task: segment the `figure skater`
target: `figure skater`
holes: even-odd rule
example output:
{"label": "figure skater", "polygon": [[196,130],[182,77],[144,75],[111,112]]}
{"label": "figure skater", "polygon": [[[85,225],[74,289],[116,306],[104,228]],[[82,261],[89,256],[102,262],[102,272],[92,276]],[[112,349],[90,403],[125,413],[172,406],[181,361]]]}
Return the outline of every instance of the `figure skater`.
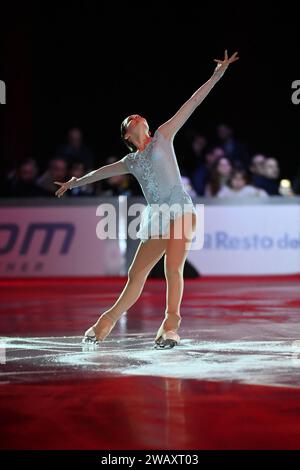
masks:
{"label": "figure skater", "polygon": [[[196,228],[196,210],[191,198],[183,186],[179,169],[174,151],[173,140],[176,134],[222,76],[229,65],[238,59],[237,51],[229,58],[226,50],[223,60],[214,59],[217,65],[211,77],[187,100],[173,117],[158,127],[152,138],[146,119],[138,114],[128,116],[121,124],[121,137],[131,152],[118,161],[95,170],[79,178],[72,177],[68,182],[54,182],[61,187],[55,193],[59,198],[69,189],[116,175],[132,173],[138,181],[148,204],[142,213],[137,237],[141,240],[129,269],[127,283],[116,301],[84,334],[83,342],[99,344],[106,338],[122,315],[138,300],[150,271],[164,254],[164,269],[166,281],[166,307],[163,320],[157,332],[154,342],[154,348],[171,348],[180,343],[178,331],[181,321],[180,309],[184,285],[183,268]],[[177,208],[171,211],[158,211],[157,207]],[[163,217],[168,213],[169,217]]]}

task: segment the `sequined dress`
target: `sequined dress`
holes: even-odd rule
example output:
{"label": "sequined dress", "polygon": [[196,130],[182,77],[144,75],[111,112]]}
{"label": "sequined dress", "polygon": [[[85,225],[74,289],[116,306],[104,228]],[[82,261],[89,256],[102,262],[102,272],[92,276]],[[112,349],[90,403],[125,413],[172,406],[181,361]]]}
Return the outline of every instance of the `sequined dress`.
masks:
{"label": "sequined dress", "polygon": [[121,159],[125,164],[129,173],[135,176],[139,183],[147,203],[147,205],[141,215],[140,225],[136,236],[144,242],[150,238],[168,234],[170,221],[180,215],[188,212],[196,214],[196,208],[190,196],[186,191],[183,185],[173,145],[173,141],[168,139],[157,129],[154,134],[152,139],[143,151],[138,151],[130,153]]}

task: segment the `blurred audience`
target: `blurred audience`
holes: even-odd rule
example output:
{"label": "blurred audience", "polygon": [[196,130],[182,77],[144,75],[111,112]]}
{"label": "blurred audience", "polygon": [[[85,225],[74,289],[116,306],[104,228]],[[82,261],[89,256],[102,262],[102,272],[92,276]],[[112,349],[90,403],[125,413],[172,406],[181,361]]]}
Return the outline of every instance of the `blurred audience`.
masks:
{"label": "blurred audience", "polygon": [[205,191],[205,187],[208,181],[209,176],[213,165],[216,160],[222,157],[225,157],[225,153],[223,149],[219,147],[213,147],[207,151],[204,158],[204,162],[199,164],[193,173],[192,172],[191,180],[196,192],[198,196],[204,196]]}
{"label": "blurred audience", "polygon": [[246,169],[249,164],[249,152],[246,144],[235,138],[233,129],[225,123],[221,123],[223,124],[218,125],[216,131],[217,140],[217,144],[222,147],[226,155],[232,162],[236,166],[242,167]]}
{"label": "blurred audience", "polygon": [[231,162],[228,158],[223,156],[218,158],[212,165],[210,174],[207,183],[205,187],[204,195],[207,197],[212,197],[217,195],[217,194],[228,182],[233,168]]}
{"label": "blurred audience", "polygon": [[189,130],[185,132],[187,144],[185,148],[184,154],[185,154],[184,158],[185,162],[189,161],[188,171],[193,172],[196,168],[205,163],[205,156],[207,149],[208,142],[206,137],[201,133],[197,131],[193,130]]}
{"label": "blurred audience", "polygon": [[10,178],[6,180],[6,194],[3,196],[10,197],[27,197],[44,196],[48,193],[42,188],[38,186],[36,180],[38,173],[38,167],[35,159],[29,158],[21,162],[16,168],[15,172],[11,173]]}
{"label": "blurred audience", "polygon": [[299,165],[297,170],[296,175],[292,183],[292,187],[294,194],[299,195],[300,195],[300,165]]}
{"label": "blurred audience", "polygon": [[277,160],[273,158],[268,158],[263,156],[259,154],[260,155],[255,155],[252,159],[250,168],[252,173],[252,181],[253,185],[259,188],[263,189],[270,195],[280,195],[279,190],[279,180],[280,172],[279,165]]}
{"label": "blurred audience", "polygon": [[252,158],[250,164],[250,170],[254,178],[255,178],[257,174],[258,177],[264,174],[264,167],[266,159],[266,156],[262,154],[255,154]]}
{"label": "blurred audience", "polygon": [[83,137],[82,130],[77,127],[73,128],[69,129],[66,144],[62,145],[57,149],[56,154],[63,156],[68,164],[71,165],[72,161],[76,161],[81,160],[85,165],[88,171],[94,168],[95,160],[93,152],[87,147],[83,141]]}
{"label": "blurred audience", "polygon": [[268,197],[267,192],[262,189],[257,188],[249,184],[250,180],[250,177],[247,171],[243,169],[234,169],[232,172],[227,185],[223,186],[223,187],[217,194],[218,198],[246,197]]}
{"label": "blurred audience", "polygon": [[[223,123],[217,127],[217,143],[213,143],[202,133],[194,129],[185,131],[186,142],[184,147],[179,141],[179,155],[181,159],[180,167],[183,185],[191,197],[201,196],[222,198],[248,196],[263,197],[275,195],[290,196],[300,193],[300,166],[297,174],[292,182],[286,179],[280,180],[280,168],[277,160],[260,153],[253,154],[250,162],[247,145],[235,138],[233,128]],[[59,147],[57,152],[47,163],[46,170],[40,174],[36,160],[32,158],[27,158],[16,167],[10,166],[9,171],[2,169],[3,181],[0,190],[0,197],[22,197],[47,196],[53,197],[57,189],[54,181],[64,182],[72,176],[80,177],[96,168],[94,154],[84,143],[81,129],[77,127],[69,128],[66,144]],[[141,196],[142,192],[140,185],[134,176],[130,174],[124,174],[101,180],[92,184],[74,188],[67,193],[68,196],[116,196],[120,195]],[[109,164],[119,160],[120,156],[110,155],[102,165]]]}
{"label": "blurred audience", "polygon": [[53,195],[58,187],[53,181],[57,181],[61,182],[66,181],[67,177],[67,164],[64,158],[58,155],[50,159],[48,166],[46,170],[42,175],[38,177],[37,181],[37,185],[41,188],[43,188],[45,192],[49,195]]}

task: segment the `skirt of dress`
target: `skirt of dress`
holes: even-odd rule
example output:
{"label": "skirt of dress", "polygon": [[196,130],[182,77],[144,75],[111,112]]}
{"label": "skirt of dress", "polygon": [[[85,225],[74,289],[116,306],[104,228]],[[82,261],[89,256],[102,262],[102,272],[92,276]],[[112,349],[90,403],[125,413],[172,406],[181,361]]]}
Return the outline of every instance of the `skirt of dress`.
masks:
{"label": "skirt of dress", "polygon": [[137,234],[137,238],[144,242],[146,242],[149,238],[167,236],[169,232],[170,224],[170,220],[174,220],[184,213],[192,213],[196,214],[196,210],[193,201],[182,185],[174,185],[170,194],[163,202],[150,204],[146,206],[141,215],[140,225]]}

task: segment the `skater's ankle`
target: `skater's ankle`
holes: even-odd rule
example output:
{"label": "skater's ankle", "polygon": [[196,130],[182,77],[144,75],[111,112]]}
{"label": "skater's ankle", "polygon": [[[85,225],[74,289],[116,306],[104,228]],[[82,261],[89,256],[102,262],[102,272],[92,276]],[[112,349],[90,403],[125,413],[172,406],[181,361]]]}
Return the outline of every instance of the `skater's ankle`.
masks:
{"label": "skater's ankle", "polygon": [[115,324],[114,320],[107,316],[103,316],[102,318],[101,316],[97,323],[93,325],[93,329],[95,333],[97,340],[102,341],[107,337],[113,328]]}
{"label": "skater's ankle", "polygon": [[167,331],[172,330],[176,332],[179,329],[181,322],[182,319],[180,313],[172,312],[165,312],[165,319],[163,323],[163,327],[164,331]]}

